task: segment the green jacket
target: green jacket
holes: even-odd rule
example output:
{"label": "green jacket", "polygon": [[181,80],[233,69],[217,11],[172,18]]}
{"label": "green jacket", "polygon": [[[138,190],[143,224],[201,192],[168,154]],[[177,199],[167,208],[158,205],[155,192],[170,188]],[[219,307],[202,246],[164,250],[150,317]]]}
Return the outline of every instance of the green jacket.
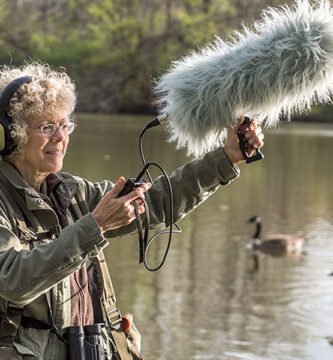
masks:
{"label": "green jacket", "polygon": [[[56,190],[57,196],[71,224],[62,230],[56,239],[49,238],[39,241],[31,251],[28,244],[21,241],[14,233],[4,199],[0,199],[0,314],[5,311],[8,301],[24,307],[24,316],[40,320],[45,323],[50,323],[49,308],[45,294],[49,292],[52,306],[52,313],[55,323],[59,329],[68,326],[71,306],[70,299],[69,275],[80,268],[88,257],[94,258],[108,243],[107,238],[129,233],[137,229],[135,221],[129,225],[103,235],[90,212],[76,220],[68,209],[71,199],[79,189],[83,192],[88,208],[92,211],[103,195],[114,187],[111,181],[103,181],[93,183],[78,177],[62,173],[63,180]],[[221,147],[207,154],[201,160],[195,160],[174,171],[170,176],[174,198],[174,222],[177,222],[212,194],[221,184],[226,185],[239,174],[238,166],[232,166]],[[11,194],[19,203],[21,208],[26,207],[31,213],[30,223],[32,223],[33,231],[45,232],[59,225],[58,219],[54,211],[40,196],[36,191],[27,184],[14,167],[3,161],[0,165],[0,172],[10,188]],[[26,328],[20,327],[14,346],[23,355],[23,359],[56,360],[66,358],[66,347],[51,330]],[[162,226],[165,220],[169,223],[171,219],[165,219],[168,213],[167,188],[161,176],[154,181],[152,188],[146,194],[146,199],[149,206],[151,225]]]}

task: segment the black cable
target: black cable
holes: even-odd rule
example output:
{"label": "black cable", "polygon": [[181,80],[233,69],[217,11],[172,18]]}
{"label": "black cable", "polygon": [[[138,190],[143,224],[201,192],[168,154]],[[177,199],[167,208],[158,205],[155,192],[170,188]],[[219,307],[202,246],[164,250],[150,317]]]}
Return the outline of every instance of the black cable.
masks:
{"label": "black cable", "polygon": [[[144,254],[144,258],[143,262],[147,270],[152,271],[156,271],[160,269],[163,265],[167,257],[170,247],[172,239],[172,233],[181,233],[181,230],[177,224],[173,224],[174,219],[173,202],[173,193],[171,183],[169,177],[163,167],[156,163],[150,162],[146,164],[148,165],[155,166],[159,168],[163,174],[166,181],[169,194],[169,222],[170,220],[169,229],[159,231],[150,238],[147,241]],[[161,261],[159,265],[153,268],[148,265],[147,258],[148,249],[153,241],[163,234],[167,233],[169,234],[168,240],[165,252]],[[173,225],[177,226],[177,230],[173,230]],[[150,209],[145,209],[148,210]],[[167,228],[167,223],[166,226]]]}
{"label": "black cable", "polygon": [[[145,172],[148,178],[151,183],[153,182],[152,178],[148,169],[150,166],[154,166],[160,169],[167,183],[167,187],[169,194],[169,229],[159,231],[150,238],[148,238],[149,220],[149,215],[147,219],[147,214],[149,214],[149,209],[147,204],[144,200],[146,219],[146,226],[144,236],[142,232],[142,224],[138,225],[140,229],[139,233],[140,249],[143,243],[143,254],[140,250],[140,258],[142,261],[142,255],[144,265],[148,271],[156,271],[160,269],[163,265],[165,261],[169,251],[172,239],[173,233],[180,233],[181,231],[180,227],[176,224],[173,223],[174,219],[173,198],[173,193],[171,184],[170,179],[168,175],[161,165],[153,162],[146,162],[143,150],[143,136],[147,129],[158,125],[167,118],[164,116],[162,117],[158,117],[147,123],[143,129],[140,134],[139,141],[139,146],[140,156],[143,164],[143,168],[139,175],[137,176],[136,181],[139,181]],[[148,250],[153,241],[157,239],[160,236],[168,233],[169,235],[168,240],[165,252],[161,261],[159,265],[153,268],[149,266],[147,260],[147,256]],[[138,222],[142,220],[136,213],[137,221]],[[173,224],[176,228],[176,230],[173,229]]]}
{"label": "black cable", "polygon": [[[144,167],[146,166],[146,162],[143,151],[143,144],[142,140],[143,136],[145,133],[149,128],[157,126],[165,122],[168,118],[167,114],[163,114],[156,117],[152,120],[147,123],[142,130],[139,137],[139,146],[140,156],[142,160]],[[152,183],[152,178],[148,170],[147,171],[147,175],[150,182]]]}

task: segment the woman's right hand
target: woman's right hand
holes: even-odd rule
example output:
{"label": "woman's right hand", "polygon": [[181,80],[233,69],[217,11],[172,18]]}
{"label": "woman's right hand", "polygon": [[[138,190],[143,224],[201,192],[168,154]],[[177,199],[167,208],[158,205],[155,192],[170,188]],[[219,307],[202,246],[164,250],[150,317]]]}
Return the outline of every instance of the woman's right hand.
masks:
{"label": "woman's right hand", "polygon": [[107,192],[101,199],[93,211],[92,214],[103,233],[107,231],[112,230],[131,223],[136,218],[133,202],[137,202],[139,214],[145,213],[145,208],[142,199],[143,194],[151,187],[151,183],[145,183],[136,188],[128,194],[118,198],[118,195],[124,187],[126,181],[124,177],[121,176],[111,191]]}

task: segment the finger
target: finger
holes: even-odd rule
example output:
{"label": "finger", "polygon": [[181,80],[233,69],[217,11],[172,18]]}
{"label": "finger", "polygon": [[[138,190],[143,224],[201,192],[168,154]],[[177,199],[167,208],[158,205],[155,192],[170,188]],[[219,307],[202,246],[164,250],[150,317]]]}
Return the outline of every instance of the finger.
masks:
{"label": "finger", "polygon": [[256,149],[257,149],[261,148],[264,144],[263,139],[265,137],[261,136],[253,140],[252,144],[249,145],[251,146]]}
{"label": "finger", "polygon": [[[230,128],[230,132],[235,133],[233,134],[237,134],[237,133],[244,121],[244,116],[239,116],[241,117],[238,117],[235,124],[231,130]],[[244,124],[242,127],[243,128]]]}
{"label": "finger", "polygon": [[257,136],[262,133],[262,128],[259,126],[255,128],[254,131],[255,135],[257,135]]}
{"label": "finger", "polygon": [[257,142],[259,140],[263,140],[264,138],[264,134],[262,133],[258,133],[260,134],[255,134],[251,136],[248,138],[248,142],[251,144]]}
{"label": "finger", "polygon": [[138,205],[138,210],[139,214],[143,214],[145,211],[146,210],[144,204],[143,204],[139,206]]}
{"label": "finger", "polygon": [[125,205],[126,204],[130,203],[139,198],[151,187],[151,183],[143,183],[145,184],[141,185],[123,197],[123,200],[125,201]]}
{"label": "finger", "polygon": [[250,122],[244,122],[244,116],[241,117],[237,119],[240,121],[243,120],[237,126],[237,127],[235,130],[237,134],[239,128],[242,134],[246,134],[250,131],[253,131],[260,126],[259,125],[257,118],[252,118],[251,117]]}
{"label": "finger", "polygon": [[251,120],[249,124],[249,130],[251,131],[255,130],[259,127],[260,127],[257,119],[255,118],[251,118]]}
{"label": "finger", "polygon": [[136,203],[138,207],[143,205],[144,202],[142,198],[141,197],[137,199],[136,198],[135,203]]}
{"label": "finger", "polygon": [[[134,206],[133,204],[133,208],[135,209],[136,208],[138,213],[141,214],[145,212],[145,207],[144,203],[143,203],[139,205],[135,202],[132,203],[137,205]],[[132,211],[134,211],[134,215],[135,214],[135,210]]]}
{"label": "finger", "polygon": [[115,183],[113,188],[112,189],[109,193],[114,197],[118,197],[117,196],[124,187],[126,181],[124,177],[120,177],[116,183]]}
{"label": "finger", "polygon": [[261,149],[259,148],[263,147],[264,143],[263,139],[258,139],[258,140],[257,142],[253,144],[253,148],[254,147],[257,149]]}
{"label": "finger", "polygon": [[134,201],[133,205],[129,205],[128,209],[127,220],[128,218],[128,223],[132,222],[133,220],[137,218],[137,215],[140,215],[144,213],[145,212],[145,208],[144,204],[138,205],[136,204],[134,207],[135,202]]}
{"label": "finger", "polygon": [[252,139],[250,138],[254,139],[259,138],[257,137],[261,136],[262,132],[262,128],[260,126],[258,127],[253,130],[249,131],[244,135],[247,140]]}

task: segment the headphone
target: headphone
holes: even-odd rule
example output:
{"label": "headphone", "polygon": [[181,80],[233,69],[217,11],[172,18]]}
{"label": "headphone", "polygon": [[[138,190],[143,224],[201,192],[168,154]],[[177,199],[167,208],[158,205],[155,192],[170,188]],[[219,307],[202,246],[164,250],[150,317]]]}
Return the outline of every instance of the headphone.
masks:
{"label": "headphone", "polygon": [[12,153],[15,149],[17,145],[11,135],[12,127],[13,122],[11,117],[7,114],[6,109],[11,99],[14,94],[23,84],[28,83],[32,81],[32,76],[23,76],[14,80],[7,85],[3,91],[0,98],[0,155],[8,155]]}

